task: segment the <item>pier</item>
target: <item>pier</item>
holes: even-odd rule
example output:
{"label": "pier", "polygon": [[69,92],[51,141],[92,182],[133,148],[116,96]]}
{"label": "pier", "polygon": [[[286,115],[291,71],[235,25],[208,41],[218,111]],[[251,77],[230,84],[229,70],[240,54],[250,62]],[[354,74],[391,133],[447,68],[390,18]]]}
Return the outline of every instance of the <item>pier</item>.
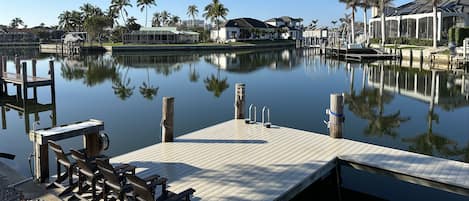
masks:
{"label": "pier", "polygon": [[310,185],[328,175],[340,163],[363,169],[367,168],[376,171],[390,174],[406,181],[465,195],[469,195],[469,164],[379,146],[345,139],[335,139],[326,135],[282,127],[266,128],[260,124],[245,124],[243,120],[232,120],[176,138],[173,143],[161,143],[110,159],[114,163],[129,163],[138,167],[137,174],[144,177],[153,174],[157,174],[167,177],[171,182],[170,190],[178,192],[189,186],[197,190],[193,200],[289,200]]}
{"label": "pier", "polygon": [[[290,200],[303,191],[312,184],[332,174],[338,176],[340,186],[340,167],[346,166],[369,172],[387,175],[408,182],[462,195],[469,196],[469,164],[366,143],[343,139],[341,126],[343,117],[342,110],[342,95],[332,94],[331,101],[330,119],[329,124],[331,136],[290,128],[246,121],[235,112],[235,119],[228,121],[141,149],[112,158],[111,163],[128,163],[137,167],[136,172],[138,176],[145,177],[154,174],[162,175],[171,181],[169,191],[180,192],[189,187],[196,189],[193,200]],[[235,108],[240,107],[245,100],[244,85],[237,85],[235,100]]]}

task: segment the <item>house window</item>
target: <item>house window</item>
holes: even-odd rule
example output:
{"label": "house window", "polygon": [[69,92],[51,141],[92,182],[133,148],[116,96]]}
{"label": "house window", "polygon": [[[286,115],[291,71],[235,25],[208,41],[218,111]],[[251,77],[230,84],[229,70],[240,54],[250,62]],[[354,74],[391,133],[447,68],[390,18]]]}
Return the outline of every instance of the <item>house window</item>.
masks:
{"label": "house window", "polygon": [[425,17],[420,19],[419,18],[418,24],[419,22],[419,38],[424,39],[432,39],[433,37],[433,17]]}
{"label": "house window", "polygon": [[232,31],[231,33],[231,37],[232,39],[236,38],[237,32],[236,31]]}
{"label": "house window", "polygon": [[379,21],[375,21],[373,22],[372,23],[372,27],[371,25],[372,30],[372,34],[373,38],[380,38],[381,36],[381,22]]}
{"label": "house window", "polygon": [[403,19],[401,22],[401,28],[400,33],[401,31],[401,37],[414,38],[416,37],[416,20],[414,19]]}
{"label": "house window", "polygon": [[397,34],[398,32],[398,21],[396,20],[387,20],[385,25],[387,29],[386,31],[387,33],[387,37],[394,38],[395,38],[399,35]]}
{"label": "house window", "polygon": [[443,40],[447,40],[448,38],[448,32],[450,28],[455,27],[464,27],[464,17],[456,16],[449,16],[443,18],[441,34],[442,34],[441,36]]}

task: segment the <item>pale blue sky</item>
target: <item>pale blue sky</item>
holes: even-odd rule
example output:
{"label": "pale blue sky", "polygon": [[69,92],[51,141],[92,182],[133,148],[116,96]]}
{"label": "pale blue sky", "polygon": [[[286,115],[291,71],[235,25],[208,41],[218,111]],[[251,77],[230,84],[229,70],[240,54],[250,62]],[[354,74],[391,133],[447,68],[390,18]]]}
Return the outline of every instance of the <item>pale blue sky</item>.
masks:
{"label": "pale blue sky", "polygon": [[[251,17],[264,20],[274,17],[284,16],[301,17],[308,23],[313,19],[319,19],[319,25],[329,25],[331,20],[335,20],[343,16],[346,11],[345,5],[338,2],[338,0],[220,0],[230,10],[228,18],[247,17]],[[8,25],[13,17],[20,17],[30,27],[38,25],[43,22],[47,25],[55,25],[58,23],[57,16],[63,11],[77,9],[85,3],[90,3],[99,6],[104,10],[108,7],[111,0],[2,0],[0,19],[0,24]],[[188,5],[194,4],[198,6],[200,11],[199,18],[202,18],[203,7],[208,4],[212,0],[157,0],[157,6],[149,8],[149,19],[151,14],[157,11],[166,10],[181,17],[183,19],[187,19],[186,11]],[[144,24],[145,18],[145,14],[139,11],[141,10],[135,6],[128,9],[129,15],[137,18],[139,23]],[[400,5],[411,0],[395,0],[393,5]],[[360,9],[357,15],[357,20],[362,22],[363,16]],[[134,5],[136,0],[130,0]]]}

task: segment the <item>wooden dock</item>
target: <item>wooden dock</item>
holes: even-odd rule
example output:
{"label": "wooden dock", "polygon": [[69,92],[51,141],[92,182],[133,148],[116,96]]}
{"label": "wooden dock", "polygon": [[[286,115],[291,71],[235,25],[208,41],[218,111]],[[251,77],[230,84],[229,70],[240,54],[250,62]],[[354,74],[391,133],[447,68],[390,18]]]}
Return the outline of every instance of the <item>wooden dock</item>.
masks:
{"label": "wooden dock", "polygon": [[464,195],[469,195],[469,164],[450,160],[444,159],[343,139],[335,139],[326,135],[282,127],[265,128],[259,124],[245,124],[243,120],[232,120],[175,138],[174,142],[157,144],[119,156],[112,158],[111,163],[129,163],[137,166],[137,175],[144,177],[153,174],[158,174],[168,178],[171,191],[179,192],[190,187],[196,190],[193,200],[289,200],[313,183],[326,176],[340,164],[348,165],[355,168],[389,174],[403,180]]}
{"label": "wooden dock", "polygon": [[362,62],[360,61],[373,60],[394,60],[399,58],[399,55],[382,52],[378,50],[371,48],[344,48],[330,47],[326,47],[324,51],[326,55],[330,55],[328,56],[343,58],[347,60],[357,61]]}

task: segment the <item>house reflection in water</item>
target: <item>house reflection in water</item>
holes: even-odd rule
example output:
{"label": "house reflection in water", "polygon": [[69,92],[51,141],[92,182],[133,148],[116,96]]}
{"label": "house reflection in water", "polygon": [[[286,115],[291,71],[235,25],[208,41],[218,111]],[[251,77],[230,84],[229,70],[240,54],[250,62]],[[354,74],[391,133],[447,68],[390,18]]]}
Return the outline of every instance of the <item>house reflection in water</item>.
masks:
{"label": "house reflection in water", "polygon": [[463,156],[459,159],[469,163],[469,144],[465,147],[461,147],[457,141],[451,139],[443,133],[436,133],[433,128],[434,124],[439,122],[439,115],[435,110],[435,106],[438,106],[444,110],[448,111],[459,108],[469,106],[469,81],[467,80],[468,74],[460,72],[451,72],[435,70],[418,70],[406,68],[392,67],[385,67],[381,65],[378,67],[364,67],[364,79],[367,75],[367,84],[381,92],[385,92],[403,95],[429,104],[429,108],[426,117],[426,121],[427,127],[425,131],[418,133],[412,137],[402,138],[402,141],[409,144],[408,150],[411,151],[433,156],[435,155],[449,157],[454,157]]}
{"label": "house reflection in water", "polygon": [[274,70],[290,70],[298,66],[302,61],[302,57],[303,51],[295,49],[277,49],[275,50],[246,51],[231,52],[219,53],[215,53],[204,56],[205,61],[212,64],[216,66],[220,69],[232,72],[247,73],[251,72],[267,67]]}
{"label": "house reflection in water", "polygon": [[399,94],[419,100],[430,104],[431,107],[436,104],[446,110],[469,105],[469,84],[468,75],[465,74],[449,73],[445,71],[431,70],[419,70],[404,68],[372,67],[365,69],[368,79],[368,85],[378,89]]}

